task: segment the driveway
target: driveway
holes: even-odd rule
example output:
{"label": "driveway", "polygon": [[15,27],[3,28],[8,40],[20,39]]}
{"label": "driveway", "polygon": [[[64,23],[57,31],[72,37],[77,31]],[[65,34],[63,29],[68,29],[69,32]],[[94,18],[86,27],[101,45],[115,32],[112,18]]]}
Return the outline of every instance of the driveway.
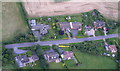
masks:
{"label": "driveway", "polygon": [[16,47],[17,48],[12,48],[14,49],[14,53],[17,54],[23,54],[27,52],[29,50],[25,50],[19,49]]}

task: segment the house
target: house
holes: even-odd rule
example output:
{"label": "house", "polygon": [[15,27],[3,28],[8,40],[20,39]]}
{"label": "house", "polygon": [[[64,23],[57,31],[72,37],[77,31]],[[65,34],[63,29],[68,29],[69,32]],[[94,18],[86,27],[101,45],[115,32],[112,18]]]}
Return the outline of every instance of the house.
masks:
{"label": "house", "polygon": [[96,20],[98,21],[94,21],[93,24],[96,29],[103,28],[105,26],[105,22],[104,21]]}
{"label": "house", "polygon": [[108,49],[109,47],[109,51],[111,51],[111,53],[116,53],[117,51],[117,49],[115,45],[109,45]]}
{"label": "house", "polygon": [[31,63],[36,61],[40,59],[39,58],[37,55],[32,55],[31,57],[27,57],[27,55],[23,55],[21,56],[17,56],[16,55],[15,60],[19,67],[23,67],[27,66],[28,63]]}
{"label": "house", "polygon": [[65,60],[69,60],[74,58],[74,53],[71,51],[64,51],[61,55],[62,59]]}
{"label": "house", "polygon": [[105,42],[105,47],[107,51],[111,51],[111,53],[116,53],[117,51],[117,49],[115,45],[107,45],[109,44]]}
{"label": "house", "polygon": [[43,35],[47,33],[48,33],[48,29],[50,29],[50,26],[49,25],[41,24],[37,24],[36,26],[32,26],[31,30],[34,31],[38,31],[39,33],[39,34]]}
{"label": "house", "polygon": [[44,54],[44,58],[49,62],[54,62],[58,63],[61,62],[61,58],[59,58],[59,54],[56,52],[51,48],[50,49],[50,50],[45,51]]}
{"label": "house", "polygon": [[29,26],[33,26],[37,25],[36,20],[30,20],[27,22],[31,25]]}
{"label": "house", "polygon": [[82,28],[82,24],[79,22],[59,22],[60,28],[61,30],[66,32],[69,38],[70,39],[71,39],[70,32],[72,33],[74,39],[75,38],[76,38],[77,33],[78,35],[78,30],[80,30],[81,32]]}
{"label": "house", "polygon": [[90,27],[92,26],[86,26],[85,24],[85,34],[87,34],[89,36],[94,36],[95,38],[95,32],[94,28]]}
{"label": "house", "polygon": [[69,29],[70,30],[74,29],[75,30],[82,30],[82,24],[79,22],[59,22],[60,28],[60,29],[64,31]]}

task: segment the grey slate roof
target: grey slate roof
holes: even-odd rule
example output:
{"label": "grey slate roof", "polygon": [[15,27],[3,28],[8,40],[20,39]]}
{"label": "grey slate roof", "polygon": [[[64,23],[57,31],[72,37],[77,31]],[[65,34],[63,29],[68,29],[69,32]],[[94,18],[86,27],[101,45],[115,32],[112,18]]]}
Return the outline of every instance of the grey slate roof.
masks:
{"label": "grey slate roof", "polygon": [[39,34],[43,34],[43,35],[47,33],[48,33],[48,29],[50,29],[50,26],[45,24],[37,24],[37,25],[32,27],[32,29],[37,30],[35,31],[39,31]]}
{"label": "grey slate roof", "polygon": [[81,28],[82,24],[79,22],[72,22],[73,28],[70,27],[70,22],[59,22],[60,26],[60,27],[62,30],[71,29],[77,29],[77,30]]}
{"label": "grey slate roof", "polygon": [[56,52],[51,48],[51,49],[44,52],[44,56],[47,61],[49,62],[56,61],[58,58],[59,60],[59,54]]}
{"label": "grey slate roof", "polygon": [[96,28],[103,27],[105,26],[105,22],[103,21],[98,20],[94,22],[93,23]]}
{"label": "grey slate roof", "polygon": [[29,58],[25,55],[21,56],[17,56],[16,58],[23,63],[25,63],[29,62]]}

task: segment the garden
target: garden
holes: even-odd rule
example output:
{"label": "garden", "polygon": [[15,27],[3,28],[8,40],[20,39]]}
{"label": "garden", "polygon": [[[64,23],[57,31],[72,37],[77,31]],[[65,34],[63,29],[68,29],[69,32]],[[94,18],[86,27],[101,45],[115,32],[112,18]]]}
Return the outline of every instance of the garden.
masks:
{"label": "garden", "polygon": [[[49,63],[44,59],[43,53],[45,50],[49,50],[50,48],[50,46],[42,46],[36,45],[31,47],[19,48],[20,49],[27,50],[31,50],[29,51],[35,52],[40,59],[37,61],[36,62],[34,66],[31,68],[34,69],[118,69],[117,64],[113,58],[101,55],[104,52],[106,52],[104,47],[103,40],[100,40],[96,41],[91,41],[78,43],[68,44],[63,44],[61,45],[66,45],[71,47],[62,48],[62,50],[67,51],[71,51],[71,49],[74,53],[75,57],[78,61],[80,65],[78,67],[76,64],[74,61],[75,60],[63,60],[62,62],[58,63],[53,62]],[[6,65],[11,67],[11,68],[15,69],[19,67],[14,68],[15,64],[15,63],[13,59],[16,55],[14,55],[12,51],[14,51],[9,49],[5,50],[7,49],[3,50],[4,55],[3,56],[4,61],[3,61],[4,63],[3,68],[7,67],[6,66]],[[114,38],[110,39],[106,39],[106,40],[110,45],[110,43],[115,44],[113,43],[118,44],[120,44],[116,42],[118,42],[118,39]],[[53,45],[52,47],[57,51],[57,46]],[[19,68],[22,69],[29,69],[29,68],[31,69],[30,67],[25,67],[23,68]],[[32,54],[29,52],[27,53],[25,54]],[[12,57],[11,55],[12,52]],[[118,46],[117,48],[119,48]]]}
{"label": "garden", "polygon": [[[106,24],[105,25],[107,29],[107,33],[108,32],[107,34],[115,34],[118,33],[118,29],[120,26],[117,21],[111,20],[104,17],[96,10],[93,10],[88,12],[77,14],[68,15],[52,16],[45,16],[34,18],[28,18],[28,20],[35,19],[38,24],[39,24],[43,23],[51,26],[51,29],[47,31],[49,31],[48,34],[47,34],[43,36],[42,35],[41,41],[54,40],[64,39],[68,39],[68,38],[67,34],[63,31],[63,32],[61,35],[62,30],[60,30],[60,27],[58,23],[61,22],[80,22],[82,25],[82,31],[78,31],[78,33],[76,37],[77,38],[82,38],[89,37],[85,34],[83,33],[85,33],[84,26],[86,25],[90,25],[88,26],[94,27],[93,22],[97,20],[104,21]],[[103,29],[99,29],[95,31],[95,35],[98,36],[104,35]],[[65,19],[69,17],[72,19]],[[94,16],[93,14],[94,12]]]}

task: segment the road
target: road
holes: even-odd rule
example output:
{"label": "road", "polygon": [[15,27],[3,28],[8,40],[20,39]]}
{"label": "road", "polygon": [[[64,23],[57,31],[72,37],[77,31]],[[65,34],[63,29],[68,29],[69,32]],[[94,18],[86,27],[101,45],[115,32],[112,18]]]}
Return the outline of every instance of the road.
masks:
{"label": "road", "polygon": [[48,45],[55,45],[62,44],[75,43],[87,41],[90,41],[97,40],[110,38],[119,37],[120,35],[120,34],[111,34],[109,35],[103,36],[89,37],[85,38],[71,39],[61,40],[47,41],[31,42],[26,43],[22,43],[14,44],[5,45],[6,48],[10,48],[19,47],[28,47],[39,44],[39,45],[43,46]]}

